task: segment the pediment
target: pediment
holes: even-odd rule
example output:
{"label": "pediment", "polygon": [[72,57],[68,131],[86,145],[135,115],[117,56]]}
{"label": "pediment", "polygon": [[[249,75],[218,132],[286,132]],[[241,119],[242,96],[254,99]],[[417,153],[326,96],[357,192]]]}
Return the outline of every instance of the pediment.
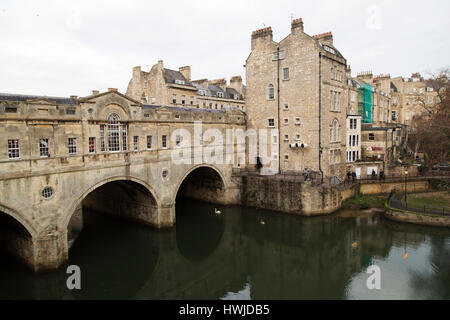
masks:
{"label": "pediment", "polygon": [[115,91],[108,91],[106,92],[100,93],[98,94],[85,97],[79,99],[80,102],[89,103],[95,103],[100,100],[102,100],[106,98],[120,104],[126,103],[134,106],[138,106],[142,105],[141,103],[119,92]]}

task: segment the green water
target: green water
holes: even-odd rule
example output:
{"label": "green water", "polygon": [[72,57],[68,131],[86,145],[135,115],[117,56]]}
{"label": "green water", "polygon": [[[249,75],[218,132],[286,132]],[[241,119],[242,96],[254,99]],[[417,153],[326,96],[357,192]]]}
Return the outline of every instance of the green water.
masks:
{"label": "green water", "polygon": [[[450,299],[450,230],[395,223],[386,220],[380,215],[346,211],[327,217],[307,218],[241,207],[221,207],[190,201],[177,204],[177,226],[169,230],[158,230],[133,224],[91,212],[85,214],[85,227],[70,251],[69,263],[81,267],[81,290],[69,291],[66,286],[67,275],[65,269],[53,273],[34,274],[7,255],[0,255],[0,299]],[[370,265],[379,265],[381,272],[381,290],[369,290],[366,285],[369,276],[366,272]],[[214,214],[215,206],[223,212],[219,217]],[[405,252],[409,255],[404,259]]]}

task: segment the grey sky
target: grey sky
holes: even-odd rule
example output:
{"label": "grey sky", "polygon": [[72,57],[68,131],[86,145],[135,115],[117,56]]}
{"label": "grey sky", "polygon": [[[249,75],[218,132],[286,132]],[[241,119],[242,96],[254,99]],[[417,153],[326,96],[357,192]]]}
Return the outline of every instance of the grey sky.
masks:
{"label": "grey sky", "polygon": [[245,78],[244,63],[250,51],[251,32],[265,26],[272,26],[275,41],[279,41],[289,34],[291,14],[294,18],[302,17],[305,24],[305,32],[311,35],[332,31],[335,45],[347,59],[354,73],[365,70],[371,70],[376,74],[389,73],[393,76],[408,76],[413,72],[433,72],[449,65],[450,39],[448,35],[450,28],[450,1],[444,0],[415,1],[389,0],[366,1],[362,0],[318,0],[314,1],[268,0],[236,0],[219,1],[207,0],[177,1],[51,0],[0,0],[0,92],[22,93],[65,96],[72,95],[84,96],[90,94],[92,89],[105,90],[109,87],[115,87],[125,93],[133,65],[140,65],[147,70],[160,59],[164,60],[165,67],[175,69],[186,64],[191,66],[193,79],[206,78],[213,79],[241,75]]}

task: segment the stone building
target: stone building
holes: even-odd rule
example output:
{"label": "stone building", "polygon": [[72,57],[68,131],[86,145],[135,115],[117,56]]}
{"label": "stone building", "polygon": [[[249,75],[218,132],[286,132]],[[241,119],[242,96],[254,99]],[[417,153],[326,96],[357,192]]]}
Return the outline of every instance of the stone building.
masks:
{"label": "stone building", "polygon": [[153,66],[149,72],[142,71],[141,67],[137,66],[133,68],[132,78],[128,84],[127,95],[128,96],[142,103],[154,105],[159,105],[198,108],[225,110],[233,107],[245,112],[245,89],[240,76],[232,77],[228,87],[225,79],[210,81],[206,79],[194,81],[191,80],[191,66],[180,67],[178,71],[165,68],[162,60]]}
{"label": "stone building", "polygon": [[269,161],[278,162],[279,172],[298,172],[306,169],[322,173],[325,182],[335,181],[332,177],[344,178],[345,174],[347,89],[346,68],[346,60],[333,44],[333,37],[330,32],[312,37],[305,33],[302,19],[296,19],[291,22],[291,33],[279,43],[274,41],[271,27],[252,32],[251,40],[251,52],[246,62],[247,95],[246,95],[248,122],[248,129],[276,129],[278,134],[269,138],[266,145],[269,154],[263,162],[264,167],[273,167]]}

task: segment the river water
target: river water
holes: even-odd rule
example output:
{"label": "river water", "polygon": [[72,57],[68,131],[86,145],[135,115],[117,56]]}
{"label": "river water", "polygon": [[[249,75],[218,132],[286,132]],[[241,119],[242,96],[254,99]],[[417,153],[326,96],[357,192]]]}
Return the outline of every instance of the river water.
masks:
{"label": "river water", "polygon": [[[177,226],[169,230],[159,230],[137,225],[93,212],[86,212],[84,228],[69,253],[69,265],[79,265],[81,272],[81,290],[68,290],[66,284],[68,276],[65,269],[36,275],[7,255],[0,255],[0,299],[264,299],[450,299],[450,229],[430,228],[387,221],[379,214],[350,211],[342,211],[331,216],[308,218],[242,207],[222,207],[191,201],[177,203]],[[369,290],[367,286],[368,270],[373,265],[380,267],[381,290]],[[219,216],[214,213],[216,207],[223,212]]]}

